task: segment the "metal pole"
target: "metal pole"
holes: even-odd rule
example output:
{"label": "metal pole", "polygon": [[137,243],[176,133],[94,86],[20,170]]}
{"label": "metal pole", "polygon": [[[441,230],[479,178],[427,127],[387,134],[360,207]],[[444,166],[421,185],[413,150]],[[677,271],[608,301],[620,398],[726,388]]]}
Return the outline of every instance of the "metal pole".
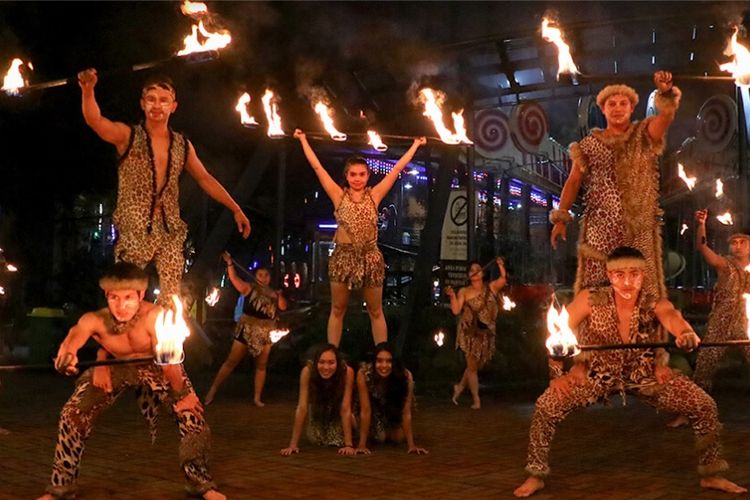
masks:
{"label": "metal pole", "polygon": [[276,208],[274,255],[274,262],[273,269],[276,282],[282,284],[281,267],[281,260],[283,256],[282,248],[284,243],[284,233],[285,197],[286,191],[285,187],[286,175],[286,146],[282,143],[279,148],[278,153],[277,199]]}

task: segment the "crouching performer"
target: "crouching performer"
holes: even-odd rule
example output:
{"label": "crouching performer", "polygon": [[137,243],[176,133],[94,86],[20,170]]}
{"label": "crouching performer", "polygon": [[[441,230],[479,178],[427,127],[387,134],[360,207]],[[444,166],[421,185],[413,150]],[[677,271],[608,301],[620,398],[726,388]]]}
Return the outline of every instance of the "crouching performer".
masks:
{"label": "crouching performer", "polygon": [[[130,388],[136,391],[140,408],[151,428],[152,442],[155,437],[156,421],[159,406],[166,405],[172,410],[178,423],[181,440],[179,448],[180,464],[187,480],[189,493],[208,499],[225,499],[224,495],[217,491],[208,469],[207,456],[210,445],[210,431],[203,415],[203,409],[181,364],[160,366],[149,362],[89,368],[77,380],[74,392],[61,411],[51,481],[41,499],[74,498],[81,459],[86,441],[91,434],[96,418],[114,403],[120,395]],[[100,283],[107,300],[107,308],[84,314],[62,342],[55,361],[56,370],[68,375],[77,374],[77,352],[91,337],[101,345],[97,359],[105,359],[110,356],[119,359],[149,356],[154,353],[156,316],[161,308],[142,300],[149,280],[147,275],[135,265],[122,262],[114,265],[101,279]]]}
{"label": "crouching performer", "polygon": [[[569,373],[552,381],[549,388],[538,398],[531,424],[526,470],[530,476],[513,493],[519,497],[530,496],[544,487],[544,479],[549,473],[549,452],[556,427],[572,410],[606,400],[610,395],[630,393],[659,410],[686,416],[693,427],[698,455],[698,469],[701,487],[736,493],[747,491],[721,476],[729,465],[721,458],[719,438],[720,427],[716,402],[687,377],[675,374],[667,367],[655,367],[653,350],[644,349],[589,352],[579,358]],[[582,290],[568,307],[570,328],[575,329],[582,325],[583,338],[579,338],[580,344],[627,344],[653,341],[659,324],[676,337],[677,347],[693,350],[701,342],[690,326],[668,300],[652,297],[643,287],[646,262],[639,250],[620,246],[609,255],[606,265],[610,286]]]}

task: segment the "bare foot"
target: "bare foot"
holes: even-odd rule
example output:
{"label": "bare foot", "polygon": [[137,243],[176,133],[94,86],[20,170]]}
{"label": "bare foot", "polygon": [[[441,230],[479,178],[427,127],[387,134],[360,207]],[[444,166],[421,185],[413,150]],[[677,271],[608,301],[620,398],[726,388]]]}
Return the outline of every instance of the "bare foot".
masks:
{"label": "bare foot", "polygon": [[701,479],[700,484],[703,488],[719,490],[730,493],[746,493],[748,490],[720,476],[709,476]]}
{"label": "bare foot", "polygon": [[458,398],[462,392],[462,388],[458,385],[460,384],[454,384],[453,387],[453,394],[452,401],[454,405],[458,405]]}
{"label": "bare foot", "polygon": [[519,497],[528,497],[539,491],[544,488],[545,485],[542,479],[533,476],[529,476],[524,483],[514,490],[514,496]]}
{"label": "bare foot", "polygon": [[213,388],[211,388],[206,395],[204,399],[204,406],[208,406],[209,405],[213,402],[216,392]]}
{"label": "bare foot", "polygon": [[258,407],[263,407],[266,405],[261,400],[257,399],[254,400],[254,405]]}
{"label": "bare foot", "polygon": [[481,409],[481,402],[478,400],[471,405],[471,409],[477,410]]}
{"label": "bare foot", "polygon": [[206,500],[226,500],[227,497],[221,493],[216,490],[209,490],[203,494],[203,498]]}
{"label": "bare foot", "polygon": [[677,428],[688,424],[689,423],[689,419],[683,415],[679,415],[672,420],[667,423],[667,427],[673,428]]}
{"label": "bare foot", "polygon": [[10,435],[11,433],[12,432],[4,428],[0,428],[0,435]]}

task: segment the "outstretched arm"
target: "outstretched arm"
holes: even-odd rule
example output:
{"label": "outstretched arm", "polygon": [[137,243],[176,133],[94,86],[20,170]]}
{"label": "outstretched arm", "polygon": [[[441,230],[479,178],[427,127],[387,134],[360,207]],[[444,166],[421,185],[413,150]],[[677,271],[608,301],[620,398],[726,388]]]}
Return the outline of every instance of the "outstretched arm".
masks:
{"label": "outstretched arm", "polygon": [[403,156],[399,160],[388,174],[376,185],[372,188],[371,193],[374,202],[377,207],[390,190],[401,172],[412,159],[420,146],[425,145],[427,141],[425,137],[414,138],[413,143]]}
{"label": "outstretched arm", "polygon": [[335,206],[339,203],[343,195],[343,190],[331,177],[320,162],[317,156],[311,147],[304,132],[300,129],[296,129],[293,136],[299,140],[306,158],[310,164],[319,180],[320,184]]}
{"label": "outstretched arm", "polygon": [[74,375],[78,373],[76,366],[78,362],[77,354],[78,350],[82,347],[95,332],[99,321],[97,317],[94,313],[89,312],[83,315],[76,324],[70,329],[68,334],[59,347],[57,355],[54,362],[55,368],[61,373],[68,375]]}
{"label": "outstretched arm", "polygon": [[298,444],[304,427],[308,404],[308,395],[310,376],[310,368],[306,366],[302,369],[300,376],[300,383],[298,403],[295,412],[295,416],[292,435],[288,447],[281,450],[281,454],[286,456],[299,452]]}
{"label": "outstretched arm", "polygon": [[352,455],[356,454],[356,450],[353,446],[352,425],[352,418],[351,405],[354,382],[354,373],[352,368],[347,366],[346,373],[345,388],[340,410],[340,414],[344,438],[344,446],[337,452],[342,455]]}
{"label": "outstretched arm", "polygon": [[690,351],[699,345],[700,340],[689,323],[683,317],[670,301],[663,299],[657,303],[654,311],[659,321],[676,339],[677,346],[683,349]]}
{"label": "outstretched arm", "polygon": [[240,207],[219,182],[208,172],[203,164],[198,157],[192,144],[188,141],[188,156],[186,164],[186,169],[202,189],[212,198],[226,207],[232,212],[239,231],[245,239],[249,236],[251,229],[249,221],[242,211]]}
{"label": "outstretched arm", "polygon": [[[562,190],[559,207],[557,210],[552,212],[553,227],[550,239],[553,250],[557,248],[557,238],[560,237],[565,241],[567,236],[566,231],[566,226],[570,218],[568,211],[572,206],[578,195],[584,176],[579,162],[574,161],[569,175]],[[562,213],[562,217],[554,215]]]}
{"label": "outstretched arm", "polygon": [[359,440],[357,448],[357,453],[368,454],[371,452],[367,447],[367,443],[371,421],[371,408],[368,387],[367,389],[366,378],[362,370],[360,369],[357,374],[357,385],[359,398],[360,410],[359,435]]}
{"label": "outstretched arm", "polygon": [[706,222],[708,214],[707,210],[700,210],[695,212],[696,225],[695,242],[696,247],[703,256],[707,263],[713,267],[718,271],[727,265],[726,259],[716,253],[707,245],[706,232]]}
{"label": "outstretched arm", "polygon": [[407,443],[407,452],[419,455],[429,453],[427,450],[416,445],[414,437],[412,421],[412,414],[411,410],[413,405],[414,391],[414,381],[411,372],[407,370],[405,370],[408,385],[407,392],[407,397],[402,412],[402,423],[405,439]]}
{"label": "outstretched arm", "polygon": [[88,69],[78,73],[78,79],[79,85],[82,91],[82,111],[86,123],[101,139],[114,145],[117,149],[119,154],[123,154],[127,147],[131,132],[130,127],[123,123],[112,121],[102,116],[101,111],[96,100],[94,93],[94,88],[98,79],[97,74],[95,69]]}
{"label": "outstretched arm", "polygon": [[681,92],[678,88],[673,86],[672,77],[672,73],[665,71],[657,71],[654,75],[654,80],[657,90],[655,101],[655,105],[658,111],[657,115],[650,119],[648,126],[648,132],[653,141],[658,141],[663,140],[669,127],[674,120],[681,96]]}
{"label": "outstretched arm", "polygon": [[238,292],[243,296],[248,294],[251,289],[251,285],[240,278],[239,277],[235,269],[233,260],[229,252],[225,251],[222,255],[223,260],[224,260],[227,267],[227,273],[233,285]]}

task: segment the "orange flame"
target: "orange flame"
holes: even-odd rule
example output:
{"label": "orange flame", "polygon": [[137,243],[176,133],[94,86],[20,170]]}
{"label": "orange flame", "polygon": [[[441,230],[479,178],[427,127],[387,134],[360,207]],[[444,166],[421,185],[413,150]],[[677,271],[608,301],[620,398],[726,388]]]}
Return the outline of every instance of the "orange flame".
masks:
{"label": "orange flame", "polygon": [[368,144],[372,145],[375,150],[382,152],[387,151],[388,146],[382,142],[381,138],[377,132],[373,130],[367,130],[367,134],[369,138]]}
{"label": "orange flame", "polygon": [[[20,89],[27,86],[28,82],[24,78],[20,69],[25,63],[19,58],[14,58],[12,61],[8,71],[4,77],[3,84],[1,89],[9,95],[17,95],[20,93]],[[31,63],[25,64],[30,68],[32,68]]]}
{"label": "orange flame", "polygon": [[289,330],[287,329],[274,329],[269,332],[269,333],[271,341],[275,344],[287,335],[289,334]]}
{"label": "orange flame", "polygon": [[245,91],[240,97],[235,108],[236,111],[240,113],[241,123],[242,125],[252,127],[259,125],[255,118],[249,114],[247,107],[251,100],[251,96]]}
{"label": "orange flame", "polygon": [[680,231],[680,235],[683,235],[688,229],[688,225],[684,223],[683,223]]}
{"label": "orange flame", "polygon": [[569,326],[569,314],[564,306],[559,314],[557,310],[551,303],[547,315],[547,326],[549,334],[548,338],[546,342],[546,347],[550,355],[558,357],[561,356],[573,356],[580,353],[577,339]]}
{"label": "orange flame", "polygon": [[177,295],[171,296],[175,306],[175,311],[170,309],[162,310],[158,313],[155,324],[157,343],[155,347],[156,364],[180,364],[184,359],[183,342],[189,335],[190,331],[183,315],[183,306]]}
{"label": "orange flame", "polygon": [[199,2],[192,2],[188,0],[185,0],[183,4],[180,7],[183,14],[189,16],[204,15],[208,13],[208,10],[206,4]]}
{"label": "orange flame", "polygon": [[744,271],[749,272],[750,272],[750,264],[747,264],[749,265],[745,267],[744,270]]}
{"label": "orange flame", "polygon": [[686,173],[682,164],[678,162],[678,175],[685,183],[690,191],[692,191],[697,181],[697,177],[688,177]]}
{"label": "orange flame", "polygon": [[315,112],[318,114],[326,131],[334,141],[344,141],[347,139],[347,135],[337,130],[334,125],[332,117],[333,112],[326,104],[319,100],[314,107]]}
{"label": "orange flame", "polygon": [[503,306],[502,306],[505,311],[510,311],[516,307],[516,303],[512,301],[509,297],[508,297],[504,295],[502,297],[503,302]]}
{"label": "orange flame", "polygon": [[268,124],[268,128],[267,135],[272,138],[279,138],[285,136],[281,123],[280,117],[278,113],[278,108],[274,93],[270,89],[266,89],[265,93],[261,100],[263,104]]}
{"label": "orange flame", "polygon": [[721,198],[724,194],[723,187],[723,183],[720,179],[716,179],[716,186],[715,197],[717,198]]}
{"label": "orange flame", "polygon": [[446,144],[456,145],[461,143],[472,144],[466,135],[463,114],[463,109],[457,113],[452,113],[453,122],[456,133],[451,132],[445,125],[443,119],[442,105],[445,101],[445,94],[430,88],[423,88],[419,94],[419,99],[424,107],[423,115],[428,117],[433,123],[437,133],[442,141]]}
{"label": "orange flame", "polygon": [[733,219],[731,213],[728,211],[723,214],[716,216],[716,218],[721,224],[726,225],[733,225]]}
{"label": "orange flame", "polygon": [[562,33],[559,28],[550,26],[551,22],[546,16],[542,21],[541,34],[545,40],[554,44],[558,50],[558,65],[557,78],[563,73],[575,74],[579,73],[578,69],[574,62],[568,45],[563,39]]}
{"label": "orange flame", "polygon": [[205,297],[205,301],[210,307],[214,307],[218,302],[221,296],[221,292],[219,288],[214,287],[209,294]]}
{"label": "orange flame", "polygon": [[200,20],[198,25],[193,25],[191,34],[184,38],[184,48],[177,53],[178,57],[194,53],[223,49],[231,43],[231,34],[226,30],[221,30],[217,32],[210,32],[205,28],[202,20]]}
{"label": "orange flame", "polygon": [[5,291],[4,287],[0,286],[0,295],[5,295]]}
{"label": "orange flame", "polygon": [[442,347],[444,344],[445,335],[442,331],[438,331],[434,336],[433,339],[435,343],[438,347]]}
{"label": "orange flame", "polygon": [[17,272],[18,270],[18,269],[15,265],[11,264],[7,264],[6,266],[6,270],[9,272]]}
{"label": "orange flame", "polygon": [[730,72],[735,79],[735,84],[739,86],[750,86],[750,50],[738,42],[737,39],[739,29],[735,26],[734,32],[724,52],[728,56],[734,56],[734,61],[720,65],[720,70]]}

